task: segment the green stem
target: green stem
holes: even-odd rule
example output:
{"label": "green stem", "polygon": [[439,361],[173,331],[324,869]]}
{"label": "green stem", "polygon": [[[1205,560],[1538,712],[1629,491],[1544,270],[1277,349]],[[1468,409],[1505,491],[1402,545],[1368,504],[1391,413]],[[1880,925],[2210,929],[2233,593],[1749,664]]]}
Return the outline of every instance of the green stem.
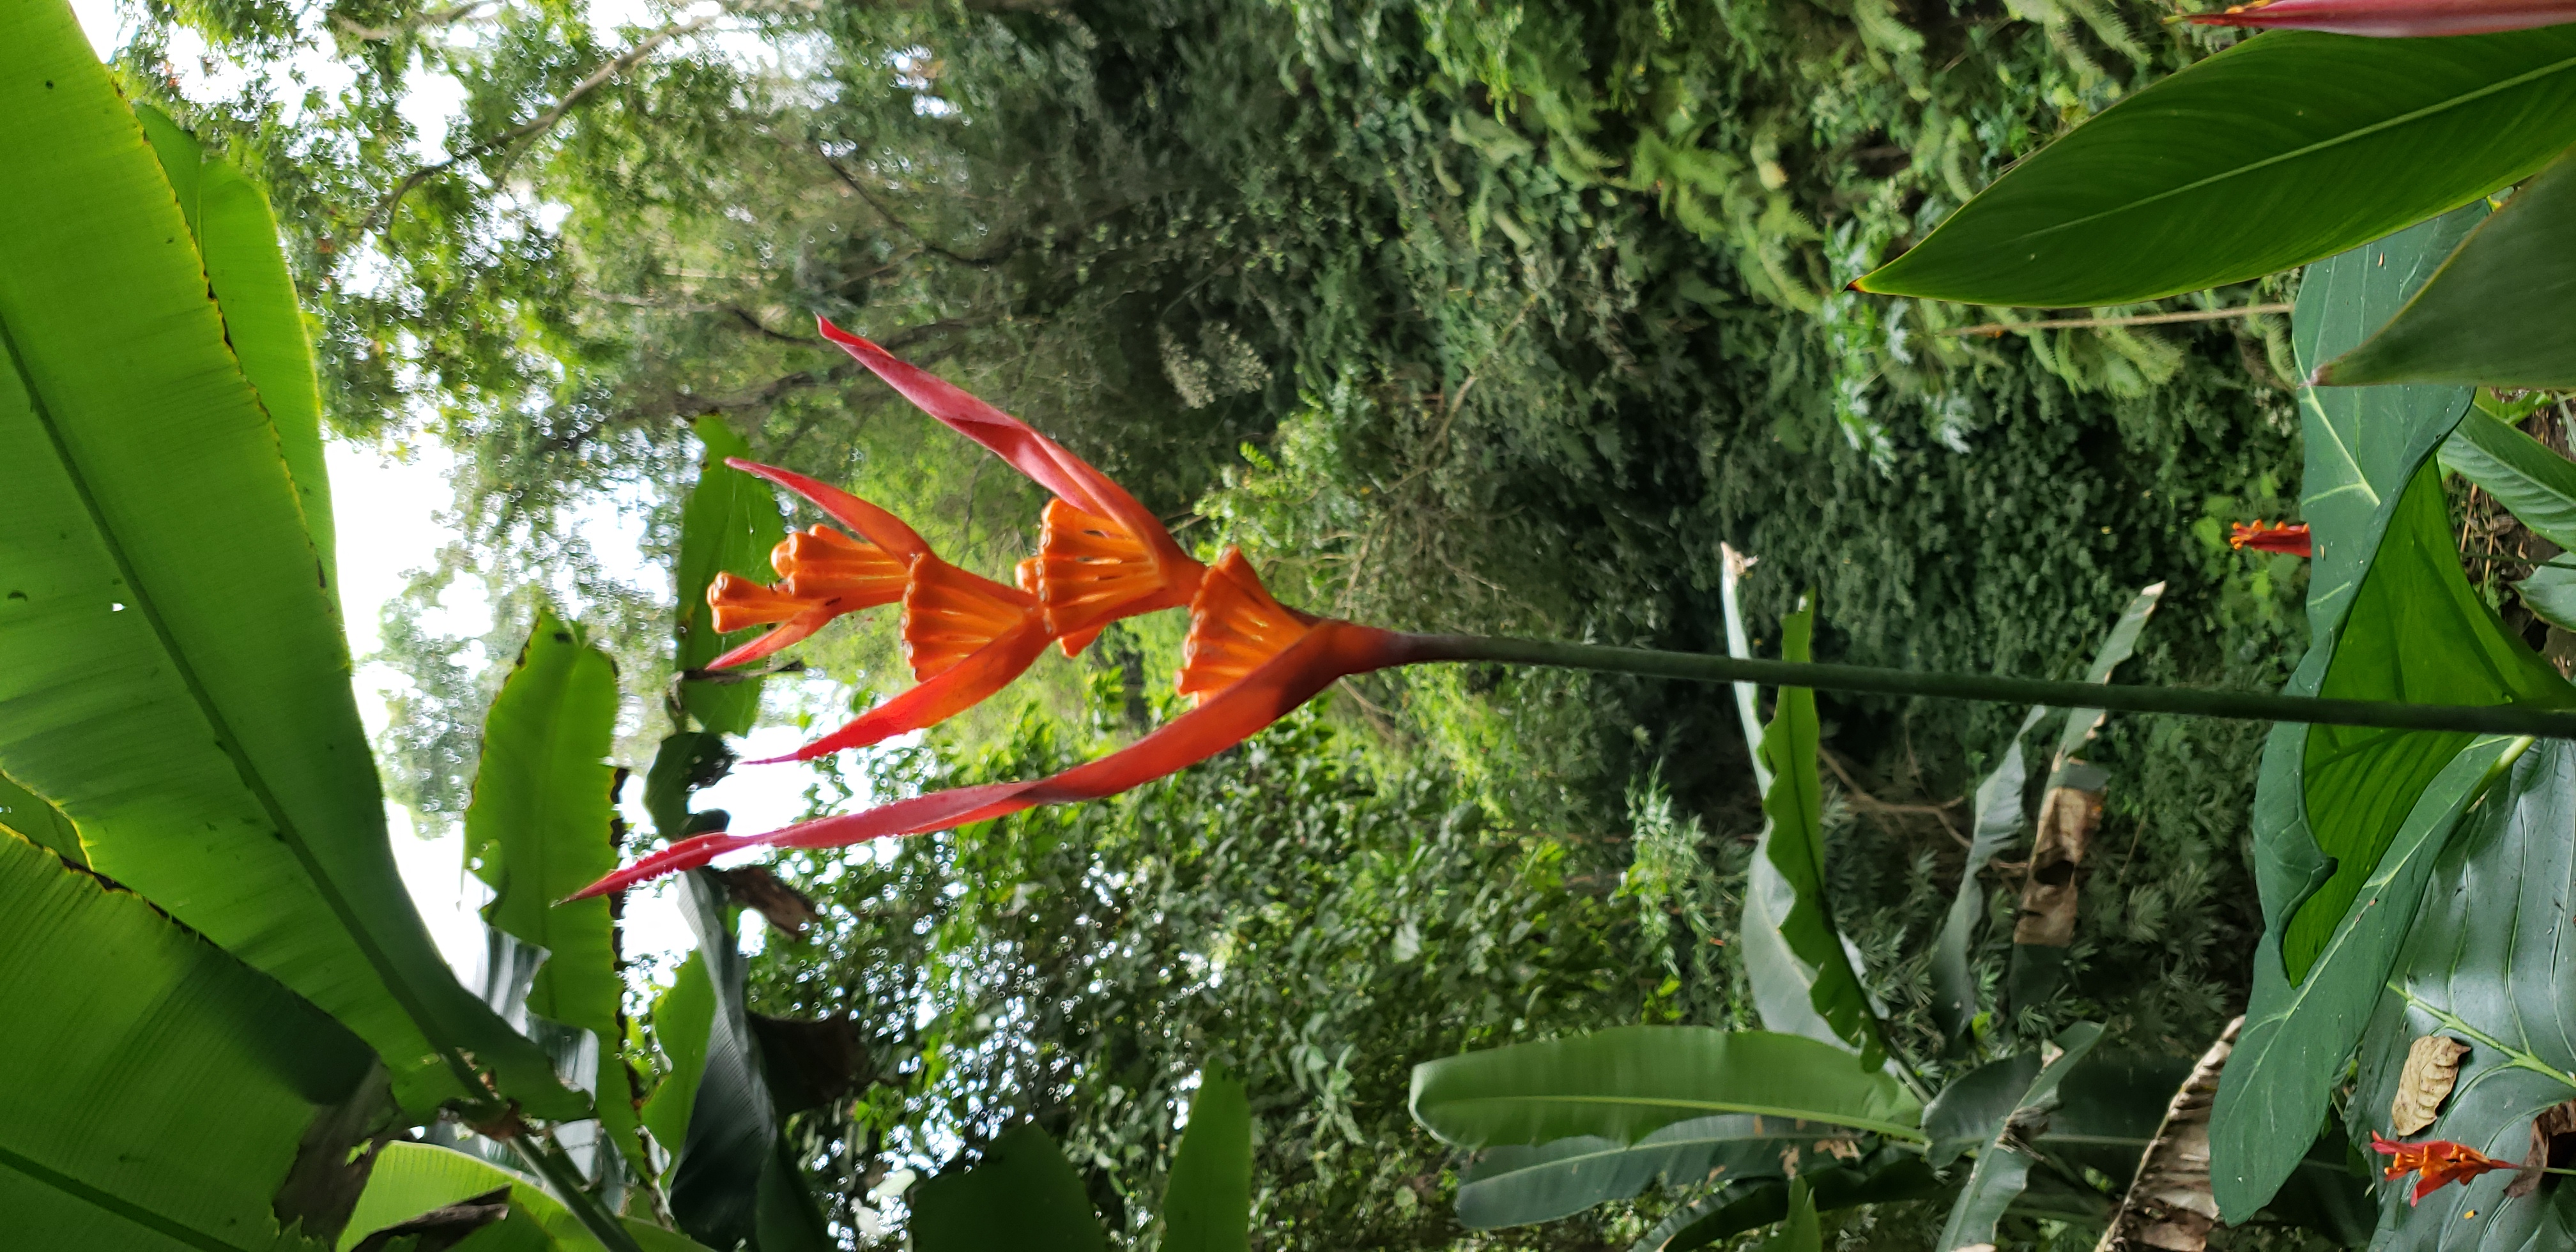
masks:
{"label": "green stem", "polygon": [[2389,982],[2388,987],[2407,1001],[2410,1006],[2432,1018],[2445,1029],[2468,1037],[2474,1042],[2494,1050],[2507,1058],[2507,1067],[2521,1068],[2537,1072],[2572,1088],[2576,1088],[2576,1075],[2549,1065],[2528,1051],[2517,1049],[2476,1028],[2457,1015],[2418,996],[2399,984]]}
{"label": "green stem", "polygon": [[1852,692],[2280,722],[2576,739],[2576,712],[2511,705],[2468,706],[2332,699],[2251,692],[2024,679],[1984,675],[1930,673],[1856,665],[1789,662],[1559,642],[1458,635],[1406,635],[1404,662],[1489,662],[1571,668],[1707,682],[1740,682]]}
{"label": "green stem", "polygon": [[[524,1130],[507,1140],[581,1224],[611,1252],[643,1252],[618,1219],[603,1208],[596,1197],[584,1189],[578,1169],[550,1142],[540,1141],[534,1131]],[[600,1151],[614,1151],[614,1146],[602,1141]]]}

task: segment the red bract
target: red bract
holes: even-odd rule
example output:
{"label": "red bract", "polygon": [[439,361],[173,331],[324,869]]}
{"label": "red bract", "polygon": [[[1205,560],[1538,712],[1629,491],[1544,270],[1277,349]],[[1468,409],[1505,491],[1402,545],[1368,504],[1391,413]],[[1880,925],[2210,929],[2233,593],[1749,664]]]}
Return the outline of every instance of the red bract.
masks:
{"label": "red bract", "polygon": [[1104,625],[1120,618],[1190,603],[1205,568],[1181,549],[1158,519],[1112,479],[1029,426],[936,376],[905,363],[872,342],[818,318],[821,333],[931,416],[988,448],[1059,499],[1048,506],[1033,589],[1052,635],[1061,639],[1067,656],[1080,652]]}
{"label": "red bract", "polygon": [[2576,0],[2271,0],[2267,2],[2233,6],[2221,12],[2189,15],[2192,23],[2246,27],[2303,29],[2372,37],[2416,37],[2467,35],[2522,30],[2576,22]]}
{"label": "red bract", "polygon": [[902,597],[911,565],[929,553],[929,546],[912,528],[878,506],[807,476],[738,458],[728,458],[727,465],[789,487],[859,534],[855,539],[819,526],[791,535],[772,550],[772,564],[783,580],[771,588],[722,572],[707,589],[719,633],[772,621],[781,623],[776,630],[709,661],[707,669],[723,669],[761,659],[805,638],[844,613],[893,602]]}
{"label": "red bract", "polygon": [[1338,620],[1308,618],[1276,603],[1238,552],[1230,549],[1207,572],[1196,600],[1181,687],[1199,697],[1200,705],[1127,748],[1045,779],[953,789],[753,836],[705,835],[683,841],[587,886],[575,899],[602,894],[673,872],[702,866],[723,853],[751,847],[824,848],[951,828],[1044,805],[1102,798],[1177,772],[1243,742],[1343,677],[1434,657],[1421,638]]}
{"label": "red bract", "polygon": [[2373,1130],[2373,1150],[2393,1158],[2383,1172],[2386,1179],[2398,1179],[2413,1171],[2420,1177],[2410,1197],[2410,1204],[2419,1203],[2426,1195],[2449,1183],[2468,1180],[2493,1170],[2518,1168],[2514,1163],[2493,1158],[2455,1141],[2435,1140],[2411,1144],[2385,1138]]}
{"label": "red bract", "polygon": [[2250,524],[2234,523],[2229,541],[2231,548],[2238,549],[2252,548],[2263,551],[2309,557],[2313,555],[2310,528],[2304,524],[2281,524],[2258,520]]}

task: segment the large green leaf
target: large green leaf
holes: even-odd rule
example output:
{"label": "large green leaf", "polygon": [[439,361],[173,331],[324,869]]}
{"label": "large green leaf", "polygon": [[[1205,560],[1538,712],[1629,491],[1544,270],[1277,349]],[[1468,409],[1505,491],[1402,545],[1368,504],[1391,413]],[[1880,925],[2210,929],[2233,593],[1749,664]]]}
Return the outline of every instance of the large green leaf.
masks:
{"label": "large green leaf", "polygon": [[[752,449],[718,416],[701,417],[694,427],[706,451],[699,479],[683,506],[677,573],[676,669],[694,671],[755,632],[721,636],[714,631],[704,593],[718,572],[727,572],[766,583],[773,577],[768,560],[771,548],[784,536],[784,522],[774,491],[764,482],[723,465],[727,457],[750,458]],[[679,686],[680,705],[704,730],[739,735],[749,731],[759,713],[760,685],[757,681],[683,681]]]}
{"label": "large green leaf", "polygon": [[[2394,872],[2418,872],[2509,743],[2442,734],[2360,735],[2281,725],[2267,741],[2253,813],[2256,879],[2268,923],[2255,957],[2253,998],[2242,1037],[2224,1072],[2211,1122],[2214,1193],[2230,1220],[2243,1220],[2265,1204],[2302,1159],[2326,1113],[2327,1089],[2351,1047],[2407,920],[2380,903],[2345,917],[2362,890]],[[2422,467],[2457,423],[2471,396],[2466,388],[2408,386],[2301,391],[2306,456],[2304,509],[2316,542],[2309,587],[2310,646],[2287,691],[2403,699],[2415,661],[2444,665],[2464,647],[2483,657],[2478,616],[2464,608],[2437,480]],[[2302,361],[2320,361],[2357,343],[2401,305],[2476,215],[2472,210],[2435,220],[2310,269],[2292,330]],[[2460,631],[2456,637],[2417,636],[2415,614],[2440,610],[2453,620],[2421,629]],[[2372,608],[2357,609],[2367,587]]]}
{"label": "large green leaf", "polygon": [[458,1054],[497,1068],[504,1091],[537,1115],[577,1114],[584,1102],[556,1083],[545,1057],[456,984],[402,887],[386,837],[382,800],[349,683],[350,657],[280,429],[247,380],[171,183],[66,7],[44,0],[0,9],[0,158],[10,177],[0,208],[0,545],[0,769],[74,821],[94,865],[348,1024],[385,1059],[407,1108],[489,1096]]}
{"label": "large green leaf", "polygon": [[615,663],[550,610],[540,609],[526,645],[487,714],[471,802],[463,820],[466,863],[496,894],[483,911],[489,925],[545,953],[526,995],[527,1010],[556,1024],[592,1033],[597,1043],[593,1091],[602,1134],[622,1155],[638,1156],[633,1090],[621,1052],[623,983],[618,966],[614,923],[605,897],[557,903],[617,866],[611,797],[614,769],[604,760],[612,747],[619,700]]}
{"label": "large green leaf", "polygon": [[[1750,865],[1743,915],[1745,965],[1753,999],[1766,1027],[1854,1049],[1874,1066],[1885,1056],[1881,1025],[1831,913],[1825,890],[1825,861],[1817,717],[1812,690],[1783,687],[1760,746],[1760,759],[1772,778],[1762,801],[1766,822]],[[1804,606],[1782,619],[1783,658],[1795,662],[1810,661],[1814,613]]]}
{"label": "large green leaf", "polygon": [[1106,1252],[1109,1244],[1077,1173],[1048,1135],[1034,1124],[1024,1124],[993,1140],[973,1169],[940,1175],[917,1186],[907,1198],[913,1252]]}
{"label": "large green leaf", "polygon": [[1804,1178],[1790,1179],[1786,1193],[1786,1209],[1780,1227],[1755,1247],[1754,1252],[1822,1252],[1822,1234],[1811,1183]]}
{"label": "large green leaf", "polygon": [[2087,1022],[2068,1027],[2056,1038],[2057,1055],[2039,1069],[1987,1144],[1982,1149],[1934,1247],[1936,1252],[1951,1252],[1981,1244],[1991,1246],[1996,1242],[1995,1225],[2025,1188],[2034,1156],[2023,1139],[2039,1132],[2058,1103],[2058,1087],[2101,1037],[2101,1026]]}
{"label": "large green leaf", "polygon": [[1516,1045],[1424,1062],[1414,1067],[1410,1106],[1416,1120],[1445,1142],[1470,1150],[1510,1144],[1537,1144],[1586,1135],[1630,1143],[1676,1122],[1727,1112],[1802,1119],[1919,1141],[1920,1106],[1893,1077],[1831,1045],[1797,1036],[1757,1031],[1731,1032],[1703,1027],[1630,1026],[1574,1038]]}
{"label": "large green leaf", "polygon": [[1192,1100],[1188,1124],[1176,1153],[1160,1206],[1164,1232],[1160,1247],[1171,1252],[1244,1252],[1250,1247],[1251,1119],[1247,1094],[1242,1081],[1213,1065],[1202,1073],[1200,1088]]}
{"label": "large green leaf", "polygon": [[[506,1187],[512,1212],[503,1225],[476,1232],[460,1249],[490,1246],[494,1252],[513,1246],[568,1250],[595,1250],[603,1247],[564,1206],[535,1179],[465,1153],[428,1144],[393,1143],[382,1151],[339,1248],[346,1252],[367,1235],[455,1203]],[[622,1222],[644,1252],[705,1252],[703,1246],[681,1235],[632,1218]]]}
{"label": "large green leaf", "polygon": [[329,583],[337,585],[334,532],[322,436],[319,390],[304,318],[278,240],[278,228],[264,194],[237,166],[204,148],[156,107],[137,105],[135,110],[193,234],[226,338],[243,374],[276,427],[280,448]]}
{"label": "large green leaf", "polygon": [[[2566,681],[2500,624],[2461,571],[2438,470],[2428,464],[2400,498],[2377,554],[2333,643],[2335,655],[2316,694],[2330,698],[2478,704],[2521,703],[2564,706],[2576,700]],[[2338,864],[2331,876],[2295,909],[2281,943],[2290,978],[2301,979],[2427,784],[2471,740],[2469,735],[2318,726],[2308,733],[2303,763],[2310,833],[2323,853]]]}
{"label": "large green leaf", "polygon": [[1709,1181],[1779,1176],[1783,1149],[1794,1151],[1848,1135],[1842,1128],[1790,1118],[1726,1114],[1669,1123],[1632,1143],[1589,1134],[1536,1145],[1501,1145],[1480,1151],[1461,1169],[1456,1208],[1460,1223],[1471,1229],[1489,1229],[1554,1220],[1606,1202],[1631,1198],[1656,1181],[1670,1188]]}
{"label": "large green leaf", "polygon": [[2335,386],[2404,382],[2441,382],[2527,388],[2576,386],[2576,230],[2576,162],[2562,159],[2524,186],[2461,244],[2410,302],[2367,342],[2325,364],[2316,374],[2319,384]]}
{"label": "large green leaf", "polygon": [[[2576,931],[2568,926],[2576,874],[2576,745],[2553,741],[2536,745],[2442,851],[2391,982],[2403,991],[2384,994],[2371,1018],[2350,1109],[2354,1140],[2366,1150],[2371,1131],[2389,1134],[2389,1110],[2410,1044],[2421,1034],[2442,1034],[2471,1046],[2435,1125],[2416,1138],[2451,1139],[2507,1160],[2523,1160],[2534,1116],[2576,1094],[2576,996],[2566,972],[2576,961]],[[2400,1198],[2401,1185],[2385,1187],[2380,1207],[2385,1249],[2568,1247],[2576,1243],[2576,1191],[2564,1178],[2548,1177],[2534,1195],[2507,1197],[2510,1171],[2441,1189],[2412,1207]]]}
{"label": "large green leaf", "polygon": [[1961,208],[1916,248],[1859,281],[1865,291],[1988,304],[2077,308],[2128,303],[2244,281],[2350,249],[2521,179],[2576,142],[2576,27],[2425,39],[2369,39],[2296,31],[2258,35],[2140,91],[2019,164]]}
{"label": "large green leaf", "polygon": [[[2253,811],[2255,875],[2267,923],[2256,953],[2246,1026],[2223,1074],[2211,1121],[2212,1189],[2226,1219],[2241,1222],[2262,1208],[2303,1159],[2411,918],[2416,890],[2459,816],[2518,745],[2505,739],[2278,726],[2266,744]],[[2285,689],[2294,694],[2495,703],[2509,698],[2564,699],[2564,684],[2498,627],[2459,572],[2437,475],[2425,463],[2459,423],[2470,389],[2428,385],[2301,391],[2306,455],[2304,512],[2317,542],[2308,591],[2312,646]],[[2310,366],[2356,345],[2399,307],[2477,214],[2472,208],[2311,268],[2292,329],[2302,363]]]}
{"label": "large green leaf", "polygon": [[[281,1235],[271,1206],[297,1163],[300,1140],[334,1107],[360,1094],[372,1065],[366,1046],[327,1016],[125,892],[116,891],[15,834],[0,833],[0,1063],[14,1078],[0,1089],[0,1243],[15,1248],[118,1252],[258,1252],[306,1245]],[[319,1236],[337,1233],[337,1225],[318,1213],[309,1227]]]}
{"label": "large green leaf", "polygon": [[2439,453],[2444,466],[2483,488],[2529,529],[2564,549],[2576,550],[2576,465],[2510,424],[2475,410],[2462,419]]}

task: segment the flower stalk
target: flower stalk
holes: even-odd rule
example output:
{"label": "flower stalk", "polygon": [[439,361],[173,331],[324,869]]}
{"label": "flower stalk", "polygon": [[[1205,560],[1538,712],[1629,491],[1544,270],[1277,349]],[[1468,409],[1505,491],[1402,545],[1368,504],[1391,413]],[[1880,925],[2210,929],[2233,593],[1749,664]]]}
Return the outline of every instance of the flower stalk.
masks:
{"label": "flower stalk", "polygon": [[2576,712],[2513,705],[2465,706],[2346,700],[2249,692],[1935,673],[1843,664],[1791,662],[1559,642],[1457,635],[1411,636],[1408,663],[1439,661],[1500,663],[1583,669],[1706,682],[1741,682],[1868,694],[1912,696],[2263,721],[2576,739]]}

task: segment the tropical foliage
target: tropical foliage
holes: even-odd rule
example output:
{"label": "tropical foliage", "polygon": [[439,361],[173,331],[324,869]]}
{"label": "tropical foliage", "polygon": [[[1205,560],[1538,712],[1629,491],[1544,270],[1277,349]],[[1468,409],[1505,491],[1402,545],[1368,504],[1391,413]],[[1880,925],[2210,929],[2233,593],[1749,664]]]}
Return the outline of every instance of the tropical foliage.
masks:
{"label": "tropical foliage", "polygon": [[[1388,1246],[1474,1241],[1821,1249],[1826,1232],[1945,1251],[2073,1240],[2192,1249],[2214,1237],[2518,1249],[2575,1240],[2576,1070],[2557,959],[2568,909],[2576,470],[2536,423],[2576,336],[2557,290],[2576,208],[2576,32],[2553,7],[2292,0],[2224,20],[2285,27],[2219,49],[2075,1],[1944,15],[1858,0],[1838,11],[1221,5],[1202,12],[715,6],[616,34],[556,6],[156,9],[113,72],[51,0],[0,15],[0,227],[0,988],[23,1084],[0,1105],[0,1223],[29,1247],[688,1249]],[[488,902],[486,967],[468,985],[440,957],[396,870],[340,609],[324,413],[349,430],[406,420],[465,449],[467,526],[509,603],[510,663],[478,676],[446,662],[394,745],[399,799],[454,820]],[[758,833],[699,803],[761,718],[768,654],[891,601],[916,686],[818,742],[812,821]],[[336,98],[193,100],[154,62],[184,32],[230,54],[334,44],[356,76]],[[1025,585],[981,579],[1023,488],[980,479],[804,335],[809,314],[866,370],[1054,495]],[[571,505],[621,480],[671,489],[655,544],[674,594],[602,578]],[[675,872],[697,946],[651,996],[629,982],[620,888]],[[1822,697],[1816,687],[2002,699],[2020,670],[2070,671],[2097,637],[2093,664],[2020,718]],[[441,159],[403,169],[405,85],[436,72],[466,87]],[[823,73],[656,52],[724,28],[816,57]],[[888,347],[1038,406],[1111,475]],[[1919,804],[1871,795],[1874,780],[1936,730],[1948,738]],[[1949,826],[1948,780],[1970,797],[1955,885],[1902,832]],[[2028,359],[1966,335],[1973,305],[2094,309],[2091,318],[2000,316]],[[2167,342],[2118,310],[2197,292],[2183,319],[2239,325]],[[2262,743],[2075,706],[2270,720]],[[2299,526],[2218,528],[2279,496],[2295,424]],[[791,487],[854,533],[802,529],[732,464]],[[895,637],[837,628],[813,659],[878,670]],[[1339,679],[1431,660],[1475,664],[1358,685],[1339,710],[1294,710]],[[1053,642],[1070,656],[1027,705],[993,699]],[[1992,623],[1909,613],[1937,596],[2016,598]],[[937,531],[929,540],[825,479],[859,479]],[[1437,625],[1730,654],[1400,632]],[[1779,679],[1721,697],[1637,676]],[[1532,679],[1504,663],[1589,666],[1628,678]],[[794,849],[773,869],[708,865],[752,846]],[[2085,546],[2139,520],[2171,542]],[[2107,881],[2106,807],[2133,841]],[[1699,532],[1753,539],[1766,576]],[[1285,607],[1234,542],[1278,561]]]}

